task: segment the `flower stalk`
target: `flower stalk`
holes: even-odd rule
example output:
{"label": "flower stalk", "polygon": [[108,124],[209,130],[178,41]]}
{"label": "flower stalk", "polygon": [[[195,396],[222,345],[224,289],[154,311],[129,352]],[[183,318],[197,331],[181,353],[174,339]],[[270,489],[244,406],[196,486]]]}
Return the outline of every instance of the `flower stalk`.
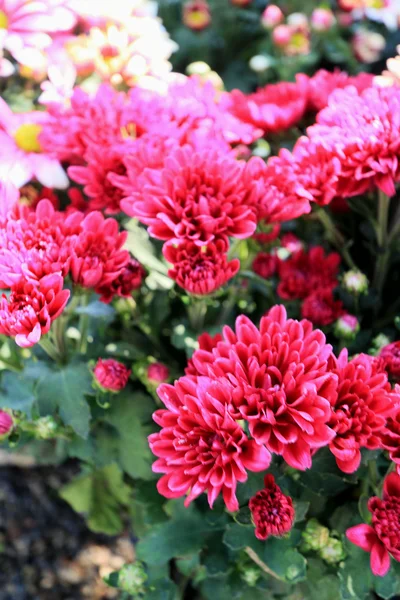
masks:
{"label": "flower stalk", "polygon": [[386,277],[389,264],[390,254],[390,250],[388,234],[388,224],[389,218],[390,198],[383,192],[379,190],[378,211],[378,215],[376,229],[376,234],[378,249],[378,253],[373,282],[373,286],[376,290],[379,298],[381,298],[382,292]]}

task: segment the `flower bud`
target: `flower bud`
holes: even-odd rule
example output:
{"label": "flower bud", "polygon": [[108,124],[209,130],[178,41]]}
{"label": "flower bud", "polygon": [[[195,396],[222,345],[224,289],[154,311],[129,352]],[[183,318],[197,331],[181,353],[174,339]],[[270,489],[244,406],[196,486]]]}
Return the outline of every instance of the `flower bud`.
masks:
{"label": "flower bud", "polygon": [[272,33],[272,40],[275,45],[279,47],[284,47],[288,45],[292,37],[293,29],[287,25],[280,25],[274,29]]}
{"label": "flower bud", "polygon": [[316,31],[322,32],[327,31],[335,25],[336,21],[335,17],[333,13],[330,9],[324,8],[317,8],[312,12],[311,19],[311,24],[312,28]]}
{"label": "flower bud", "polygon": [[368,353],[375,356],[379,354],[382,349],[386,346],[390,344],[391,340],[388,336],[382,333],[378,335],[372,340],[371,347]]}
{"label": "flower bud", "polygon": [[330,537],[326,545],[321,548],[319,552],[319,556],[328,564],[333,565],[340,562],[345,559],[346,555],[343,545],[341,540],[334,538]]}
{"label": "flower bud", "polygon": [[360,329],[359,321],[355,316],[348,314],[344,314],[337,320],[334,326],[334,332],[335,336],[346,341],[350,341],[354,340]]}
{"label": "flower bud", "polygon": [[255,587],[260,578],[260,570],[258,569],[254,566],[248,566],[244,568],[243,569],[240,574],[242,580],[250,587]]}
{"label": "flower bud", "polygon": [[329,529],[323,526],[315,519],[310,519],[307,523],[305,530],[302,533],[303,540],[302,549],[305,551],[313,550],[314,551],[318,551],[322,549],[328,542],[329,538]]}
{"label": "flower bud", "polygon": [[147,376],[150,383],[158,385],[158,384],[167,382],[170,377],[170,373],[168,367],[162,363],[158,362],[149,365],[147,371]]}
{"label": "flower bud", "polygon": [[268,5],[264,11],[261,16],[261,24],[267,29],[273,28],[282,23],[284,19],[284,15],[280,8],[276,5]]}
{"label": "flower bud", "polygon": [[190,0],[183,6],[183,23],[190,29],[197,31],[203,30],[209,26],[211,22],[211,16],[209,7],[208,3],[204,0]]}
{"label": "flower bud", "polygon": [[365,274],[360,271],[354,269],[346,272],[343,276],[342,281],[342,285],[345,290],[351,294],[356,296],[367,293],[368,289],[369,283],[368,279]]}
{"label": "flower bud", "polygon": [[131,371],[123,364],[113,359],[99,359],[93,371],[95,385],[102,391],[116,393],[122,390],[127,384]]}
{"label": "flower bud", "polygon": [[256,55],[251,58],[249,62],[249,66],[251,70],[257,73],[261,73],[266,71],[272,66],[273,62],[270,57],[263,55]]}
{"label": "flower bud", "polygon": [[12,431],[14,426],[14,422],[13,419],[10,414],[2,410],[0,410],[0,442],[4,440],[10,435]]}
{"label": "flower bud", "polygon": [[203,61],[197,61],[190,63],[186,68],[186,72],[189,76],[193,75],[197,75],[201,77],[205,76],[206,75],[211,72],[211,69],[209,65]]}
{"label": "flower bud", "polygon": [[118,587],[127,593],[136,597],[145,593],[145,584],[148,578],[142,563],[138,561],[134,563],[125,565],[119,572],[118,579]]}
{"label": "flower bud", "polygon": [[50,416],[46,416],[37,419],[34,423],[35,427],[35,436],[39,439],[45,440],[54,438],[58,429],[58,425],[54,418]]}
{"label": "flower bud", "polygon": [[306,15],[300,12],[296,12],[291,14],[287,18],[287,23],[290,27],[294,28],[296,32],[300,32],[307,33],[309,29],[309,25],[308,20]]}

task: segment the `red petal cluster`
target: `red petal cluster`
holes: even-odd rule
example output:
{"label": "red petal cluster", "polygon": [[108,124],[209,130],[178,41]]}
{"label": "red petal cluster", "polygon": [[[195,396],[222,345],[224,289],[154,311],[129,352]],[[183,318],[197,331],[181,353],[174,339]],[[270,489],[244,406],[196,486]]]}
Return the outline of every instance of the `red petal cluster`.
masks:
{"label": "red petal cluster", "polygon": [[98,359],[98,360],[93,371],[94,376],[97,383],[103,390],[117,393],[126,387],[131,371],[123,364],[113,359]]}
{"label": "red petal cluster", "polygon": [[329,444],[335,434],[328,424],[331,414],[331,403],[336,393],[336,377],[329,372],[327,367],[331,349],[321,331],[313,330],[311,322],[288,319],[283,306],[276,306],[261,320],[259,329],[244,315],[237,319],[235,332],[225,326],[223,339],[210,351],[198,349],[191,358],[198,374],[210,377],[219,382],[229,382],[232,389],[229,411],[234,418],[247,421],[250,433],[259,444],[265,444],[270,451],[280,455],[293,467],[303,470],[310,467],[312,450]]}
{"label": "red petal cluster", "polygon": [[361,524],[347,530],[346,535],[351,542],[371,554],[370,561],[372,573],[378,576],[384,576],[390,570],[390,555],[397,561],[400,561],[400,475],[391,472],[385,479],[383,489],[383,498],[373,497],[369,500],[368,508],[372,515],[372,525]]}
{"label": "red petal cluster", "polygon": [[329,361],[329,368],[338,378],[337,394],[332,403],[332,416],[329,424],[336,434],[329,447],[336,459],[338,467],[346,473],[351,473],[357,470],[360,464],[361,457],[360,448],[376,449],[382,447],[381,438],[388,417],[394,415],[396,407],[400,400],[399,394],[392,391],[385,372],[380,367],[379,361],[362,353],[348,362],[347,350],[343,350],[338,359],[332,355]]}
{"label": "red petal cluster", "polygon": [[115,296],[125,298],[130,297],[133,291],[141,287],[143,280],[146,275],[146,272],[142,265],[135,259],[130,259],[128,263],[123,268],[119,275],[109,283],[105,285],[101,285],[97,290],[100,295],[100,300],[105,303],[110,303]]}
{"label": "red petal cluster", "polygon": [[249,500],[249,507],[252,514],[252,518],[256,527],[255,534],[259,540],[265,540],[271,536],[281,536],[289,532],[293,525],[295,516],[295,512],[292,499],[283,493],[281,489],[275,482],[273,474],[266,474],[264,481],[265,488],[257,493]]}
{"label": "red petal cluster", "polygon": [[177,284],[188,292],[195,295],[206,295],[211,293],[221,287],[230,279],[235,276],[240,267],[240,262],[237,258],[228,262],[226,253],[227,246],[224,240],[220,239],[215,242],[202,247],[190,242],[178,244],[168,243],[164,245],[163,253],[167,261],[174,264],[173,268],[168,271],[168,274]]}
{"label": "red petal cluster", "polygon": [[384,364],[384,366],[389,375],[390,378],[396,380],[396,381],[400,379],[400,341],[396,341],[392,343],[385,346],[381,351],[379,355]]}
{"label": "red petal cluster", "polygon": [[302,317],[310,320],[315,325],[322,327],[327,326],[333,323],[341,316],[345,313],[343,303],[339,300],[335,300],[333,293],[331,288],[318,288],[305,298],[301,307],[301,313]]}
{"label": "red petal cluster", "polygon": [[157,483],[158,492],[168,498],[177,498],[189,493],[184,503],[186,505],[206,491],[211,508],[221,492],[225,503],[230,511],[238,510],[239,506],[236,496],[237,482],[244,482],[247,478],[247,471],[261,471],[269,467],[270,455],[264,446],[249,439],[242,428],[229,413],[228,408],[232,400],[232,386],[227,382],[213,380],[207,377],[200,377],[196,381],[184,376],[173,385],[162,384],[157,391],[167,409],[154,412],[154,419],[162,428],[160,432],[150,435],[149,442],[153,453],[159,458],[153,465],[153,471],[164,474]]}
{"label": "red petal cluster", "polygon": [[259,252],[255,258],[252,265],[253,270],[256,274],[265,279],[268,279],[274,275],[276,271],[278,264],[278,259],[276,254],[264,252]]}

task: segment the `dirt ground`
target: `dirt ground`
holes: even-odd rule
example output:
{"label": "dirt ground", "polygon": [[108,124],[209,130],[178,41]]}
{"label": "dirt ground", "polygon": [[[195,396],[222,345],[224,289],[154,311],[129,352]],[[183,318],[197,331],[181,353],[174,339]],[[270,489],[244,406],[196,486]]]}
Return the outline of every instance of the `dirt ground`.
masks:
{"label": "dirt ground", "polygon": [[101,578],[134,558],[133,544],[128,534],[115,538],[92,534],[86,527],[83,519],[76,515],[68,505],[58,497],[57,490],[73,475],[74,465],[61,468],[21,468],[6,466],[0,467],[0,600],[95,600],[116,598],[117,592],[104,584]]}

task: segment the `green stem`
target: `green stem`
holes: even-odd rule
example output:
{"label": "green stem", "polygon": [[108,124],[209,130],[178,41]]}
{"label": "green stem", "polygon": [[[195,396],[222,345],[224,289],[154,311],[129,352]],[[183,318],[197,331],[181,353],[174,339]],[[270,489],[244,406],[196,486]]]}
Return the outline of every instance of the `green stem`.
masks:
{"label": "green stem", "polygon": [[[89,316],[85,313],[81,313],[79,321],[80,340],[79,349],[80,354],[86,354],[88,346],[88,340]],[[82,308],[86,307],[88,304],[89,298],[86,294],[81,297],[80,304]]]}
{"label": "green stem", "polygon": [[192,298],[187,310],[188,314],[189,321],[192,329],[197,332],[202,330],[204,326],[204,322],[207,311],[207,303],[205,299]]}
{"label": "green stem", "polygon": [[66,345],[65,340],[65,330],[68,319],[61,316],[53,322],[52,327],[52,333],[55,346],[60,357],[62,361],[66,361],[65,360],[67,353]]}
{"label": "green stem", "polygon": [[389,264],[390,255],[390,251],[388,235],[388,225],[390,201],[390,197],[389,197],[381,191],[379,191],[378,212],[378,216],[376,230],[376,234],[378,249],[378,253],[373,282],[373,286],[378,293],[380,299],[385,281]]}
{"label": "green stem", "polygon": [[56,362],[61,362],[61,357],[56,347],[52,342],[50,338],[49,338],[47,334],[46,336],[41,338],[39,342],[40,347],[44,350],[49,357]]}
{"label": "green stem", "polygon": [[280,581],[285,581],[271,569],[268,566],[265,562],[261,560],[257,553],[251,548],[247,546],[246,548],[245,546],[245,551],[246,553],[261,570],[268,575]]}
{"label": "green stem", "polygon": [[348,267],[352,269],[357,269],[357,268],[350,254],[346,244],[346,240],[342,234],[338,229],[334,223],[331,217],[326,210],[322,209],[318,209],[315,213],[325,230],[327,238],[338,250],[341,254]]}

